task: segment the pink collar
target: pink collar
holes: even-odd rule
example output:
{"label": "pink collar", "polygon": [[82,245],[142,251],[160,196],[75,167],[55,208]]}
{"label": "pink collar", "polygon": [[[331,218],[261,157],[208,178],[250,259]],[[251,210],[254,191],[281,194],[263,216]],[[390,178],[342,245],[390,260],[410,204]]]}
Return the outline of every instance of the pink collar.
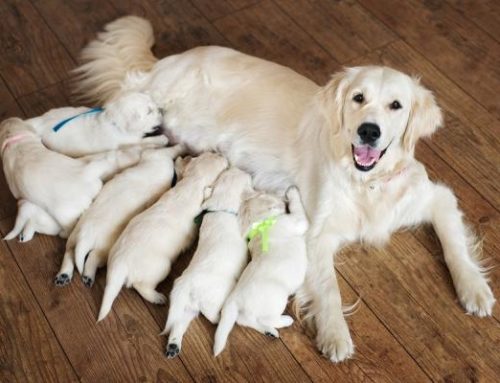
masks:
{"label": "pink collar", "polygon": [[393,180],[407,172],[409,168],[408,166],[404,166],[403,168],[396,172],[385,176],[380,179],[369,184],[369,189],[374,189],[378,186],[385,186]]}
{"label": "pink collar", "polygon": [[3,143],[0,150],[0,154],[3,155],[4,150],[10,145],[14,143],[18,142],[24,139],[25,138],[33,136],[33,134],[27,133],[21,133],[17,134],[7,138]]}

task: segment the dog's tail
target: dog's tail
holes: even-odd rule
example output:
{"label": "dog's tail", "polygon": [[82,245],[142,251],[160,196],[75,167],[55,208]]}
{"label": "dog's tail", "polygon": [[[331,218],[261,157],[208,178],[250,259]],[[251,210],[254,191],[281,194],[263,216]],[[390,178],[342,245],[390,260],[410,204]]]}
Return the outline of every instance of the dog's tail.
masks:
{"label": "dog's tail", "polygon": [[111,309],[113,303],[126,281],[127,276],[128,272],[126,266],[122,264],[120,264],[113,268],[109,268],[107,272],[107,278],[106,285],[102,302],[98,318],[98,322],[102,320],[107,316]]}
{"label": "dog's tail", "polygon": [[74,90],[74,95],[79,99],[86,102],[94,102],[105,103],[114,97],[121,88],[128,72],[147,72],[153,67],[157,60],[151,50],[154,43],[153,29],[150,22],[137,16],[125,16],[107,24],[104,28],[104,32],[99,33],[96,39],[92,41],[82,50],[81,57],[82,65],[74,70],[76,76]]}
{"label": "dog's tail", "polygon": [[221,313],[221,318],[216,331],[215,336],[213,352],[214,352],[214,356],[218,356],[222,352],[225,347],[228,337],[237,319],[238,315],[238,308],[236,302],[229,300],[224,306]]}
{"label": "dog's tail", "polygon": [[26,224],[30,218],[32,211],[30,208],[29,204],[23,203],[20,201],[18,204],[18,211],[14,226],[12,230],[2,239],[6,240],[10,240],[18,236],[24,228]]}

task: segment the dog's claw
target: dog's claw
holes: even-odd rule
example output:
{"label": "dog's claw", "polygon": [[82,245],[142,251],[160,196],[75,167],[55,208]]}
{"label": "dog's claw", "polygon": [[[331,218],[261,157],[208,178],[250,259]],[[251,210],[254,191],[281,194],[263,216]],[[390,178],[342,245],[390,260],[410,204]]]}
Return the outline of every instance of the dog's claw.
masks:
{"label": "dog's claw", "polygon": [[89,288],[91,288],[92,287],[94,282],[93,278],[89,277],[84,275],[83,277],[82,275],[82,280],[85,286]]}
{"label": "dog's claw", "polygon": [[63,274],[57,275],[55,279],[54,280],[54,284],[59,287],[61,287],[65,286],[71,282],[71,279],[68,274],[64,273]]}
{"label": "dog's claw", "polygon": [[169,344],[168,344],[166,349],[165,354],[167,358],[171,359],[175,357],[179,354],[180,350],[177,344],[173,343]]}
{"label": "dog's claw", "polygon": [[265,335],[268,337],[275,339],[276,337],[273,333],[269,332],[265,332]]}

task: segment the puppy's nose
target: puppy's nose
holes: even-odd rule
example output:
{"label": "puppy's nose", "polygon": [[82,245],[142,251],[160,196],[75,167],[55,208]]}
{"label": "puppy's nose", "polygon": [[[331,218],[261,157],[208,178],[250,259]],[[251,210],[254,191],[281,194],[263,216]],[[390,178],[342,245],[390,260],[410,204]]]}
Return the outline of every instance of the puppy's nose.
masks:
{"label": "puppy's nose", "polygon": [[372,144],[380,137],[381,133],[380,129],[378,125],[373,123],[364,123],[359,126],[357,132],[363,144]]}

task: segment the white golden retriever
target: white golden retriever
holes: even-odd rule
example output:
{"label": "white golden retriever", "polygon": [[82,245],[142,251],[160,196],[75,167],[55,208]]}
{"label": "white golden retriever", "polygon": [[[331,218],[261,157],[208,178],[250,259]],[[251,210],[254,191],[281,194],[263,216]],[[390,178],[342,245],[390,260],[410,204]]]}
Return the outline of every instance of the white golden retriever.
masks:
{"label": "white golden retriever", "polygon": [[[30,240],[36,230],[46,234],[58,234],[63,237],[67,237],[73,228],[82,212],[89,206],[102,187],[103,180],[120,170],[137,162],[140,157],[141,147],[134,147],[124,150],[112,151],[79,159],[74,159],[46,148],[29,124],[17,118],[11,118],[4,121],[0,126],[1,155],[5,177],[10,190],[14,197],[21,200],[17,219],[12,232],[6,238],[12,238],[19,234],[22,241]],[[28,205],[23,201],[29,201]]]}
{"label": "white golden retriever", "polygon": [[167,322],[163,334],[169,334],[168,343],[165,353],[167,357],[172,358],[178,355],[182,346],[182,338],[190,323],[200,312],[212,323],[218,323],[221,308],[232,289],[247,262],[247,244],[240,228],[239,215],[240,207],[244,197],[252,192],[250,175],[236,168],[232,167],[221,174],[214,185],[212,195],[204,202],[202,207],[204,213],[199,234],[198,246],[189,265],[180,277],[176,279],[174,286],[170,295],[170,304]]}
{"label": "white golden retriever", "polygon": [[73,157],[77,157],[100,152],[117,149],[123,146],[143,143],[149,141],[158,141],[158,139],[145,139],[154,135],[161,134],[162,116],[159,109],[148,94],[136,92],[129,92],[121,95],[116,100],[106,103],[103,109],[91,109],[83,107],[67,107],[52,109],[40,116],[26,120],[41,137],[44,145],[50,149]]}
{"label": "white golden retriever", "polygon": [[[249,240],[249,247],[252,260],[245,269],[238,282],[224,304],[221,314],[220,322],[215,333],[214,353],[215,357],[223,351],[228,337],[235,323],[253,328],[262,333],[275,338],[279,337],[278,328],[290,326],[294,321],[291,317],[283,314],[290,295],[294,294],[304,281],[307,265],[305,234],[308,228],[308,223],[297,187],[290,187],[286,194],[289,214],[285,214],[286,210],[284,202],[279,198],[271,194],[260,194],[246,201],[242,213],[242,227]],[[256,230],[255,236],[250,234],[252,230]]]}
{"label": "white golden retriever", "polygon": [[141,159],[137,165],[127,169],[117,175],[105,184],[95,200],[79,219],[66,244],[66,249],[61,268],[55,280],[56,285],[62,286],[70,282],[72,277],[75,263],[85,285],[90,288],[94,281],[97,268],[104,266],[107,261],[109,251],[114,243],[129,221],[152,204],[165,192],[170,188],[173,179],[174,169],[173,161],[184,149],[178,145],[170,148],[145,150],[141,155]]}
{"label": "white golden retriever", "polygon": [[202,210],[202,205],[206,192],[219,175],[228,165],[227,160],[221,156],[213,153],[205,153],[193,159],[187,159],[177,158],[176,163],[176,171],[180,181],[160,198],[154,205],[132,219],[121,234],[111,250],[109,256],[105,291],[99,314],[98,321],[102,320],[109,313],[113,302],[123,286],[134,287],[143,298],[152,303],[161,304],[166,303],[166,296],[156,291],[156,286],[169,274],[172,264],[181,252],[189,247],[196,235],[196,226],[194,219]]}
{"label": "white golden retriever", "polygon": [[334,253],[352,241],[382,244],[398,229],[426,222],[432,223],[440,239],[459,299],[467,312],[480,316],[491,315],[495,299],[474,253],[474,239],[465,225],[454,194],[448,187],[430,181],[423,166],[414,157],[414,147],[419,138],[432,134],[442,123],[442,114],[431,93],[411,77],[386,67],[354,67],[335,74],[329,83],[322,87],[286,67],[221,47],[201,47],[157,61],[150,49],[154,41],[150,22],[130,15],[107,25],[104,32],[83,51],[84,64],[77,70],[81,79],[77,91],[92,99],[106,100],[119,96],[124,88],[151,92],[159,106],[165,109],[164,121],[172,137],[196,150],[218,149],[235,165],[252,173],[256,187],[283,190],[290,184],[298,184],[310,222],[308,237],[309,266],[304,289],[309,301],[308,310],[317,330],[316,340],[319,349],[333,361],[341,361],[352,356],[354,349],[347,324],[343,316],[340,292],[334,270]]}

